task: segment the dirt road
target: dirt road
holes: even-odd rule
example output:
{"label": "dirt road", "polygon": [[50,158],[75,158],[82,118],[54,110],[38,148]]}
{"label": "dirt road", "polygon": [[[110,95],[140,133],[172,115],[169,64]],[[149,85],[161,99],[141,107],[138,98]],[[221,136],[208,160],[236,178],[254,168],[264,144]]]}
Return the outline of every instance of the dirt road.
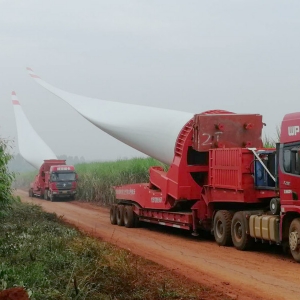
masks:
{"label": "dirt road", "polygon": [[63,216],[65,220],[82,230],[111,243],[151,260],[193,280],[224,292],[234,299],[300,299],[300,264],[295,263],[292,259],[283,255],[278,247],[260,245],[252,252],[242,252],[230,247],[219,247],[215,242],[189,236],[188,234],[161,227],[148,226],[144,228],[134,228],[130,229],[111,225],[109,221],[109,210],[89,204],[78,202],[52,202],[28,197],[26,192],[17,190],[16,194],[20,196],[23,202],[28,202],[41,205],[45,211],[54,212],[59,216]]}

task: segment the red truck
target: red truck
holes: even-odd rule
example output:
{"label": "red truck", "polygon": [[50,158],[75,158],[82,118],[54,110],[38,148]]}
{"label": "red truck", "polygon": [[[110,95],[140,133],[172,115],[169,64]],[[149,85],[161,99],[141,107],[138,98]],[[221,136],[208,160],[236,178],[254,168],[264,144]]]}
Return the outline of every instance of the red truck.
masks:
{"label": "red truck", "polygon": [[31,197],[36,196],[48,200],[52,201],[56,198],[63,197],[67,197],[73,200],[75,199],[77,184],[77,175],[74,166],[66,165],[66,160],[59,160],[44,160],[44,162],[39,169],[39,173],[35,176],[35,180],[30,184],[29,195]]}
{"label": "red truck", "polygon": [[232,245],[239,250],[249,249],[253,242],[264,242],[281,245],[289,249],[295,261],[300,262],[300,123],[300,113],[288,114],[283,118],[280,141],[274,149],[263,148],[261,137],[263,124],[261,115],[249,115],[235,114],[223,111],[210,111],[195,115],[182,129],[178,136],[174,150],[174,160],[166,173],[161,167],[151,167],[149,171],[150,179],[148,183],[132,184],[115,187],[117,203],[110,208],[110,220],[112,224],[129,227],[136,227],[141,221],[184,229],[195,235],[201,234],[202,230],[210,231],[220,246]]}

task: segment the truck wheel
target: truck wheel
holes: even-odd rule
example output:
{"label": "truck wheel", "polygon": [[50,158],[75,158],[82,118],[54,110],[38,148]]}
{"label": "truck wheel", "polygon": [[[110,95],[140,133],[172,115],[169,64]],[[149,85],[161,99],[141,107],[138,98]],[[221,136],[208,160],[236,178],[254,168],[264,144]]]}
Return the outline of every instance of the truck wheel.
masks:
{"label": "truck wheel", "polygon": [[300,218],[297,218],[292,221],[289,228],[289,245],[291,253],[295,261],[300,262]]}
{"label": "truck wheel", "polygon": [[44,193],[44,199],[47,200],[48,200],[48,190],[45,190]]}
{"label": "truck wheel", "polygon": [[270,201],[270,210],[273,215],[278,215],[280,212],[280,199],[278,198],[272,198]]}
{"label": "truck wheel", "polygon": [[231,244],[232,244],[231,231],[231,227],[232,215],[233,214],[228,211],[224,210],[219,210],[215,215],[214,219],[214,223],[213,225],[215,241],[216,241],[218,245],[223,246],[227,246]]}
{"label": "truck wheel", "polygon": [[113,204],[110,209],[110,220],[111,224],[115,225],[117,224],[117,220],[116,216],[117,212],[117,205],[115,204]]}
{"label": "truck wheel", "polygon": [[117,211],[116,215],[117,223],[118,226],[124,226],[124,205],[118,205],[117,207]]}
{"label": "truck wheel", "polygon": [[236,212],[233,217],[231,225],[231,231],[232,241],[236,249],[241,250],[247,250],[252,244],[253,243],[253,239],[247,234],[247,228],[246,223],[247,221],[244,216],[242,212]]}
{"label": "truck wheel", "polygon": [[134,227],[137,228],[141,227],[141,221],[140,223],[139,218],[135,213],[134,215]]}
{"label": "truck wheel", "polygon": [[28,192],[29,196],[30,197],[32,198],[33,196],[33,191],[31,187],[29,190],[29,194]]}
{"label": "truck wheel", "polygon": [[135,215],[133,211],[133,207],[131,206],[125,206],[124,215],[124,223],[125,227],[129,228],[136,227],[134,226],[135,224]]}

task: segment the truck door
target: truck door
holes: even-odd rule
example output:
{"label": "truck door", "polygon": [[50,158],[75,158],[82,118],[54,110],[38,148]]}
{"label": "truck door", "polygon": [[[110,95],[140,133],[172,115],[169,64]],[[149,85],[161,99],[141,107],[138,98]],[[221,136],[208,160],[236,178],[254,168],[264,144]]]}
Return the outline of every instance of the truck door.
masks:
{"label": "truck door", "polygon": [[280,188],[280,196],[282,204],[287,205],[300,205],[300,145],[298,142],[297,144],[283,145],[280,146],[280,153],[281,151],[280,161],[279,186]]}

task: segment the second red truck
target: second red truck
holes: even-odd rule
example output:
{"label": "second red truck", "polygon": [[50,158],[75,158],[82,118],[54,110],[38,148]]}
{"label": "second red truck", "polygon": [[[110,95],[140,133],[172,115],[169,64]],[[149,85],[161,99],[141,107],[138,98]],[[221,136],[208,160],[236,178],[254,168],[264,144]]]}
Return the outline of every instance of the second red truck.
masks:
{"label": "second red truck", "polygon": [[35,196],[49,200],[53,201],[57,198],[67,197],[73,200],[75,198],[77,186],[77,175],[74,166],[70,165],[66,165],[66,160],[45,160],[41,166],[38,173],[35,177],[35,180],[30,184],[29,195],[31,197]]}

